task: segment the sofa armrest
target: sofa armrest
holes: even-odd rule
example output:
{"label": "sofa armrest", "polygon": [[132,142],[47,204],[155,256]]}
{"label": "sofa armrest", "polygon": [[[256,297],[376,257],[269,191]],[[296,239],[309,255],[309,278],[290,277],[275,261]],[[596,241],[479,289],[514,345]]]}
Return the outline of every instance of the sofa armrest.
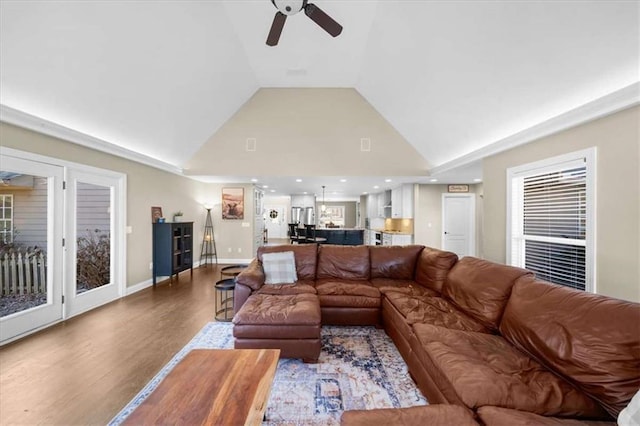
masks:
{"label": "sofa armrest", "polygon": [[248,298],[252,293],[252,289],[242,284],[236,283],[234,290],[234,316],[244,304]]}
{"label": "sofa armrest", "polygon": [[240,284],[245,286],[249,288],[254,291],[259,289],[265,282],[265,274],[261,262],[256,258],[236,277],[236,284]]}

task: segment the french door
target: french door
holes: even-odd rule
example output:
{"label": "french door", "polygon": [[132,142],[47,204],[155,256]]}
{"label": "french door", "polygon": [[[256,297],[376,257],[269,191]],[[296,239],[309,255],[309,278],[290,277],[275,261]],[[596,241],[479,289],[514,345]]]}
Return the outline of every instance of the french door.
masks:
{"label": "french door", "polygon": [[0,345],[51,324],[112,301],[124,295],[126,263],[125,248],[126,178],[123,174],[0,147],[0,275]]}
{"label": "french door", "polygon": [[63,167],[9,156],[1,155],[0,173],[2,178],[0,189],[4,201],[0,213],[2,228],[2,238],[0,242],[0,343],[46,326],[63,318],[62,290],[63,270]]}
{"label": "french door", "polygon": [[69,168],[66,175],[66,228],[65,309],[66,317],[73,316],[114,300],[122,295],[123,287],[122,261],[117,258],[124,252],[123,236],[120,230],[124,229],[122,209],[121,178],[107,173]]}

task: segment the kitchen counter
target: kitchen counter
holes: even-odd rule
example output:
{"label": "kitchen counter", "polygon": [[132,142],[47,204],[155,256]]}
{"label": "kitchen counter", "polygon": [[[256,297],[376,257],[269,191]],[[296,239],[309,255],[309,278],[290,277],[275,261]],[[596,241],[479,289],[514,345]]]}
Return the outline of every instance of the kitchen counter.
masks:
{"label": "kitchen counter", "polygon": [[323,244],[348,245],[362,245],[364,241],[364,230],[355,228],[316,228],[316,237],[326,238],[328,240]]}
{"label": "kitchen counter", "polygon": [[393,230],[375,229],[371,229],[371,231],[384,233],[388,234],[405,235],[413,235],[413,233],[406,232]]}

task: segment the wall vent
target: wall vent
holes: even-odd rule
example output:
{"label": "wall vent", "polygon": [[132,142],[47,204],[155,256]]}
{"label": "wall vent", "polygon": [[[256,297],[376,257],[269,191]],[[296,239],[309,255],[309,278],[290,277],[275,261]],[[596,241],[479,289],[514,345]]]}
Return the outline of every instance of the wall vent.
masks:
{"label": "wall vent", "polygon": [[256,151],[256,138],[247,138],[246,141],[246,151],[250,151],[251,152]]}
{"label": "wall vent", "polygon": [[361,144],[360,148],[362,152],[370,152],[371,150],[371,142],[370,138],[361,138]]}

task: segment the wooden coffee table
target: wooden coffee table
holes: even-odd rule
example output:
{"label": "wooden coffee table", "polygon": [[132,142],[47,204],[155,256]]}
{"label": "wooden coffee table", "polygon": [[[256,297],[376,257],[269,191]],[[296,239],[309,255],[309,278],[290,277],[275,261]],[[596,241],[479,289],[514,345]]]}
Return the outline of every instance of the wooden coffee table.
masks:
{"label": "wooden coffee table", "polygon": [[190,352],[168,375],[145,401],[126,419],[124,424],[132,425],[155,424],[216,425],[260,425],[263,419],[280,352],[278,349],[247,349],[231,350],[217,349],[213,350],[199,349]]}

